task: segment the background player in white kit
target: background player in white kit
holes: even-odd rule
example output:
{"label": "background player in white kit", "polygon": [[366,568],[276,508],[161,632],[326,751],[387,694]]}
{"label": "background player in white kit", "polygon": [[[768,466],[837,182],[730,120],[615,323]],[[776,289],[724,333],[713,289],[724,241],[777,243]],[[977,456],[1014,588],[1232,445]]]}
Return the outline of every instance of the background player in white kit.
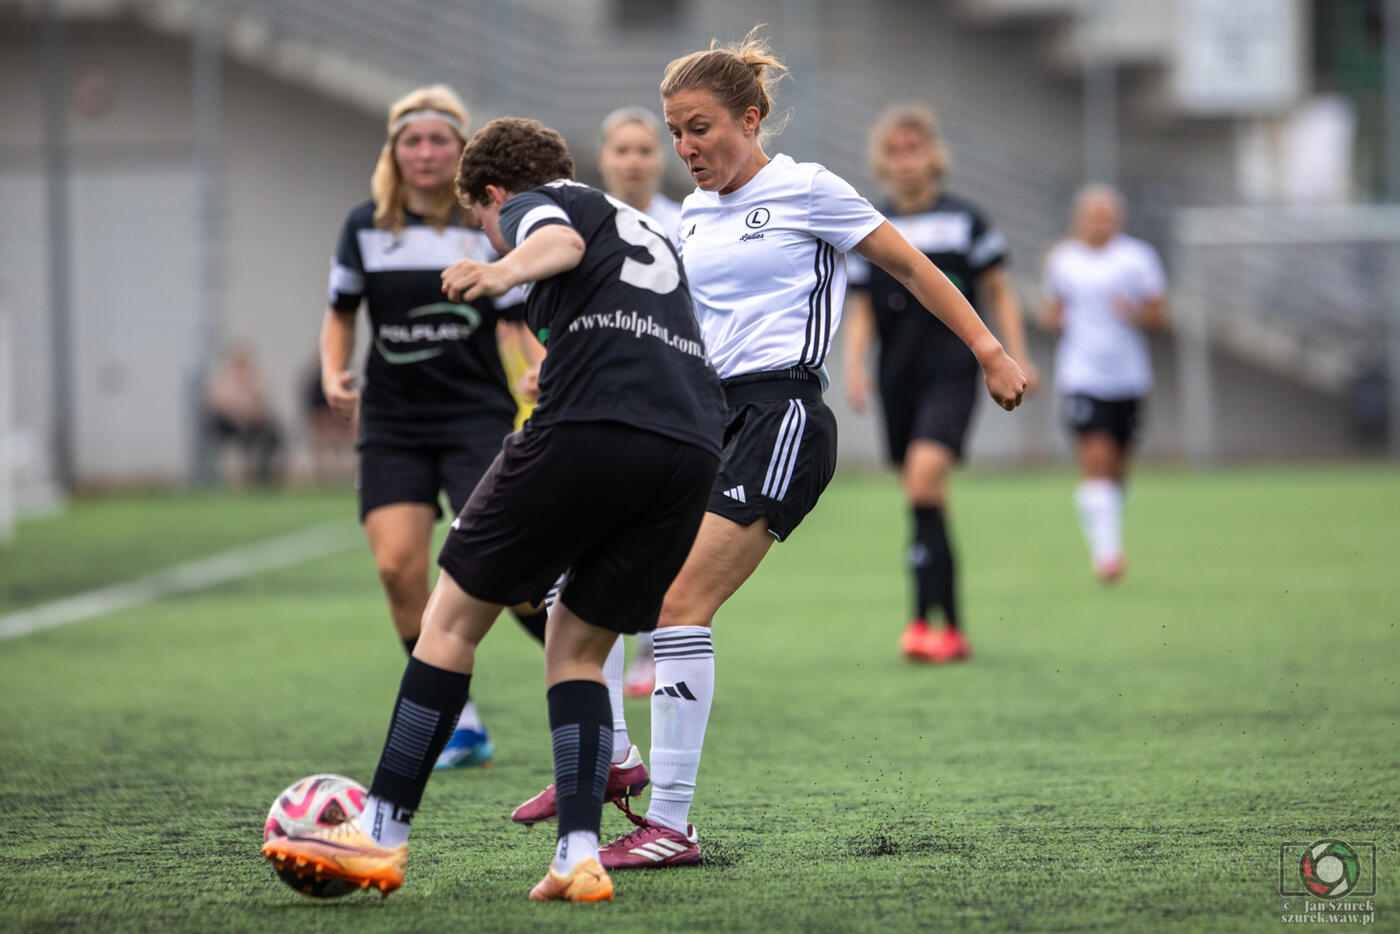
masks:
{"label": "background player in white kit", "polygon": [[1070,237],[1053,248],[1045,261],[1043,323],[1061,334],[1055,357],[1055,384],[1065,422],[1075,437],[1075,451],[1081,474],[1075,500],[1095,572],[1106,584],[1117,580],[1124,570],[1121,527],[1125,485],[1131,449],[1137,433],[1143,400],[1152,387],[1152,370],[1144,330],[1166,326],[1165,276],[1159,258],[1150,245],[1123,233],[1124,211],[1121,196],[1109,186],[1095,185],[1082,189],[1076,197]]}
{"label": "background player in white kit", "polygon": [[722,465],[699,533],[684,566],[667,593],[656,634],[657,688],[653,694],[652,795],[646,818],[632,817],[638,829],[601,849],[604,867],[623,868],[694,864],[701,858],[697,835],[687,821],[715,684],[710,628],[715,612],[752,574],[775,540],[784,540],[813,506],[835,470],[835,419],[821,398],[828,381],[823,365],[841,314],[846,279],[844,254],[853,248],[901,281],[973,349],[997,404],[1014,409],[1025,390],[1025,377],[953,285],[846,182],[818,165],[764,154],[759,128],[772,109],[769,87],[782,65],[751,33],[739,47],[696,52],[669,64],[661,88],[666,123],[698,189],[683,202],[680,232],[682,256],[709,357],[724,380],[727,410]]}
{"label": "background player in white kit", "polygon": [[[970,653],[958,606],[954,554],[947,522],[948,486],[953,467],[963,459],[965,440],[980,392],[977,362],[969,350],[946,326],[919,307],[915,298],[890,275],[856,257],[851,260],[851,292],[846,344],[846,392],[854,410],[864,411],[872,385],[865,363],[871,341],[879,341],[878,383],[889,460],[902,468],[902,485],[914,522],[908,561],[913,578],[914,611],[900,642],[900,652],[913,661],[940,663],[966,658]],[[870,132],[870,165],[887,189],[890,222],[934,263],[979,311],[991,307],[1010,352],[1026,373],[1030,393],[1036,390],[1037,374],[1028,361],[1021,309],[1007,272],[1007,241],[977,206],[943,188],[950,160],[932,112],[925,105],[909,104],[889,108]],[[929,627],[937,612],[943,625]]]}

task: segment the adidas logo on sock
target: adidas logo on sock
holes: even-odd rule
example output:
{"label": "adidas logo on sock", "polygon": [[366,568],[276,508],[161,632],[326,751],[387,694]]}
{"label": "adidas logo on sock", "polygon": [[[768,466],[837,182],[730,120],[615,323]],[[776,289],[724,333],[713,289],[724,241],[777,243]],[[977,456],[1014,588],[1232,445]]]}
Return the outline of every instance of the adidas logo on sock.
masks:
{"label": "adidas logo on sock", "polygon": [[684,699],[693,701],[697,699],[688,688],[685,682],[681,681],[671,685],[666,685],[658,687],[653,693],[654,696],[663,694],[680,699]]}
{"label": "adidas logo on sock", "polygon": [[746,503],[746,499],[745,495],[744,486],[741,484],[722,493],[724,495],[741,503]]}

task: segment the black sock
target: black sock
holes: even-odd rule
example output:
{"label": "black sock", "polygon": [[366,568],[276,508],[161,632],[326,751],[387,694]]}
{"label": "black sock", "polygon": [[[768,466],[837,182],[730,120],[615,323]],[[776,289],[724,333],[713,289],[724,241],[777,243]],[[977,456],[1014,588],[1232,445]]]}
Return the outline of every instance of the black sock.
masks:
{"label": "black sock", "polygon": [[407,654],[411,657],[419,638],[420,637],[416,636],[401,638]]}
{"label": "black sock", "polygon": [[611,763],[612,743],[612,715],[607,686],[592,681],[576,680],[560,683],[549,689],[547,696],[554,757],[559,838],[574,830],[599,831],[603,801]]}
{"label": "black sock", "polygon": [[459,715],[468,697],[471,676],[435,667],[411,657],[402,680],[385,744],[372,782],[371,793],[408,810],[416,810],[435,762],[450,738]]}
{"label": "black sock", "polygon": [[940,507],[915,507],[913,511],[915,522],[915,534],[909,557],[915,579],[916,600],[915,611],[917,618],[927,618],[931,608],[941,608],[949,625],[954,628],[958,627],[953,556],[942,511]]}
{"label": "black sock", "polygon": [[535,613],[523,615],[514,611],[512,613],[523,628],[543,646],[545,639],[545,630],[548,614],[546,610],[542,609]]}

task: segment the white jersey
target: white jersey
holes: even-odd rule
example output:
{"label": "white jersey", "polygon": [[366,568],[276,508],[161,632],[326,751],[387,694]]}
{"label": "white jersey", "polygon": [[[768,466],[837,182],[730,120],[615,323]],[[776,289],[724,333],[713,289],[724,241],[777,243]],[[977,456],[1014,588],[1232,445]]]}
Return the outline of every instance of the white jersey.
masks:
{"label": "white jersey", "polygon": [[681,205],[658,192],[654,194],[650,202],[642,213],[657,221],[662,231],[673,244],[677,244],[681,211]]}
{"label": "white jersey", "polygon": [[1052,249],[1045,260],[1043,289],[1046,296],[1059,302],[1063,310],[1063,334],[1056,349],[1055,384],[1061,393],[1084,394],[1107,400],[1146,396],[1152,385],[1152,372],[1146,339],[1138,327],[1123,318],[1117,306],[1126,301],[1135,304],[1165,295],[1165,276],[1157,253],[1146,243],[1121,233],[1098,250],[1078,240],[1066,240]]}
{"label": "white jersey", "polygon": [[681,206],[680,251],[709,358],[722,378],[757,372],[802,367],[817,373],[825,390],[829,382],[823,364],[841,316],[847,281],[845,255],[886,219],[848,183],[816,163],[798,163],[780,153],[741,188],[727,195],[696,189]]}

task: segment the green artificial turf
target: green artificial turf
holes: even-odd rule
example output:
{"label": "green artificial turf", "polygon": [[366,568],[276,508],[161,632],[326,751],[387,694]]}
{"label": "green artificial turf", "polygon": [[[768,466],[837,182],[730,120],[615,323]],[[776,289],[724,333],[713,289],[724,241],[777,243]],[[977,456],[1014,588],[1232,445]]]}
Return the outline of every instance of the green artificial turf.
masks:
{"label": "green artificial turf", "polygon": [[[505,815],[552,778],[539,649],[506,617],[482,647],[472,690],[499,750],[494,768],[435,775],[416,822],[406,886],[387,900],[366,893],[318,903],[281,885],[258,854],[265,811],[281,788],[305,774],[333,770],[369,783],[403,665],[366,547],[0,644],[0,929],[23,931],[880,931],[1272,931],[1294,899],[1280,894],[1280,845],[1329,838],[1378,847],[1377,928],[1400,926],[1395,867],[1400,790],[1400,473],[1382,468],[1325,468],[1197,474],[1144,471],[1132,492],[1127,523],[1128,575],[1111,590],[1090,576],[1066,473],[968,474],[955,481],[952,527],[959,545],[971,662],[945,667],[911,666],[895,650],[907,612],[904,507],[891,477],[842,475],[792,540],[779,546],[716,620],[717,693],[693,812],[706,862],[698,868],[616,874],[616,901],[603,905],[531,904],[525,897],[552,854],[552,828],[516,828]],[[286,495],[79,501],[65,516],[28,522],[0,560],[0,611],[354,512],[349,497]],[[647,752],[649,706],[628,701],[633,739]],[[605,838],[631,828],[609,807]],[[1283,882],[1297,885],[1296,857],[1287,857]]]}

